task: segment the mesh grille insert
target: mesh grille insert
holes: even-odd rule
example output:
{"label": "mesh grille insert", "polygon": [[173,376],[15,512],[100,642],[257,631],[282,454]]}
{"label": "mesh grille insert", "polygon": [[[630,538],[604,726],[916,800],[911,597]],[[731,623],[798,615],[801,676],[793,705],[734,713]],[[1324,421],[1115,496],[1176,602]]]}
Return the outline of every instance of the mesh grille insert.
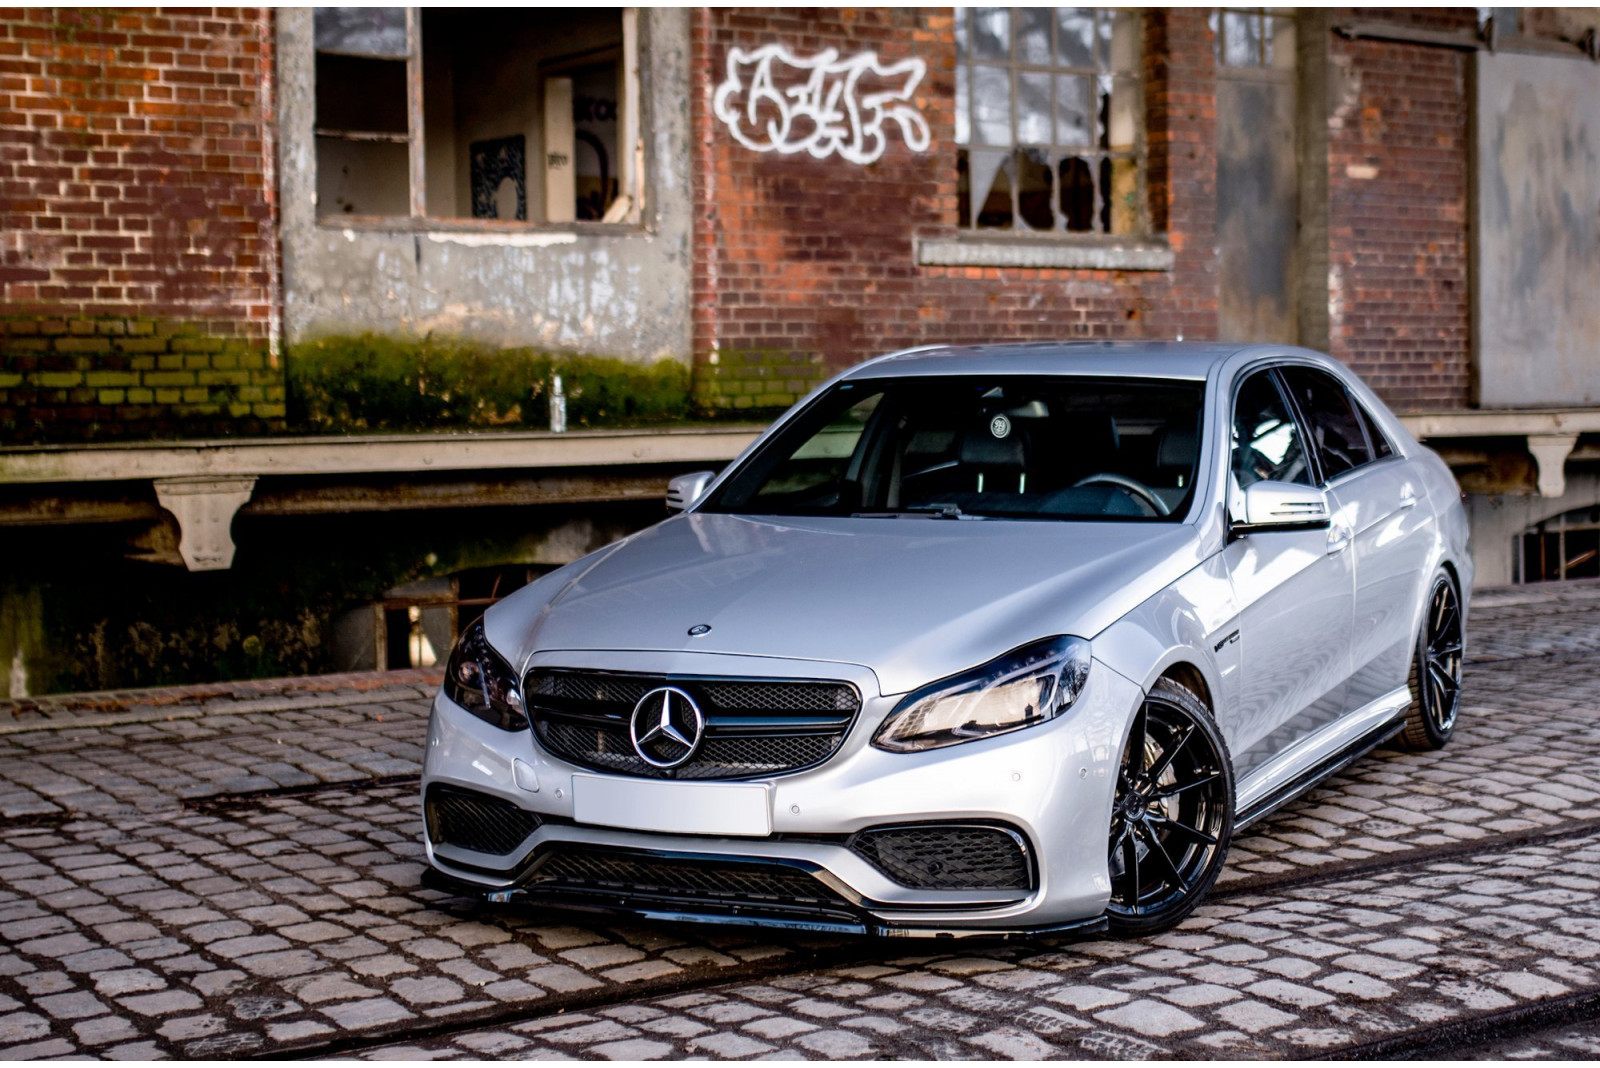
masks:
{"label": "mesh grille insert", "polygon": [[[588,768],[641,777],[688,779],[727,779],[778,774],[813,766],[826,760],[840,748],[861,704],[856,689],[848,683],[827,681],[673,678],[540,668],[529,674],[526,685],[530,714],[540,743],[557,755]],[[667,684],[690,693],[706,718],[705,738],[690,760],[675,769],[660,769],[641,759],[631,746],[630,722],[635,705],[651,690]]]}
{"label": "mesh grille insert", "polygon": [[554,891],[614,893],[662,899],[727,905],[800,906],[848,909],[850,904],[808,873],[778,864],[735,864],[563,847],[538,866],[527,885]]}
{"label": "mesh grille insert", "polygon": [[930,824],[864,830],[853,837],[849,849],[895,882],[917,889],[961,890],[1027,890],[1032,888],[1031,866],[1019,838],[1013,833],[993,826]]}
{"label": "mesh grille insert", "polygon": [[540,818],[503,799],[467,790],[435,785],[429,788],[425,806],[425,813],[429,836],[435,844],[446,844],[486,854],[503,856],[512,852],[540,825]]}

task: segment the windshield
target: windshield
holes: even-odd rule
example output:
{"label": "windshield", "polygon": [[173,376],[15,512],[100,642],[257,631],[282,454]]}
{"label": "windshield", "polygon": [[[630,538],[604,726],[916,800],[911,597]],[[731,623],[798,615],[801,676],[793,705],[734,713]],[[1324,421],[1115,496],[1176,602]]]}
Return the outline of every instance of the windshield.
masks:
{"label": "windshield", "polygon": [[1203,384],[1176,380],[1012,375],[931,376],[844,381],[814,402],[735,471],[703,507],[704,511],[769,515],[1178,521],[1187,508],[1195,478]]}

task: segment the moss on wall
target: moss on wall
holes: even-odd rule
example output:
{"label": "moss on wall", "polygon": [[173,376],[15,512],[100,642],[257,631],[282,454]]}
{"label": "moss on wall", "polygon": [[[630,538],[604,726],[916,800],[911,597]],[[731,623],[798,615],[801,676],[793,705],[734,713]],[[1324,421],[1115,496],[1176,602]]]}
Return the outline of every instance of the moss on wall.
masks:
{"label": "moss on wall", "polygon": [[549,427],[549,390],[553,375],[562,377],[569,428],[638,426],[687,420],[692,414],[689,367],[670,359],[646,366],[617,359],[547,353],[529,348],[498,349],[478,342],[429,336],[417,340],[370,334],[357,337],[330,337],[295,345],[287,354],[290,424],[297,429],[314,432],[405,431],[499,427],[537,429]]}

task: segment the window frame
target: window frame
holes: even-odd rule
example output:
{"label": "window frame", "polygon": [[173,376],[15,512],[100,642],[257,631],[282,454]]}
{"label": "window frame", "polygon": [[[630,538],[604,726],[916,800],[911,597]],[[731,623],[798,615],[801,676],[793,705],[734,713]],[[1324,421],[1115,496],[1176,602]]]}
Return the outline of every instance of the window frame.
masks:
{"label": "window frame", "polygon": [[[640,110],[642,99],[639,54],[640,7],[621,8],[622,30],[618,140],[621,175],[616,203],[627,200],[629,205],[616,221],[592,220],[546,221],[541,197],[538,219],[514,220],[428,215],[426,207],[426,141],[424,117],[422,8],[404,7],[406,22],[406,98],[407,132],[404,138],[384,137],[392,141],[404,140],[408,147],[408,213],[404,215],[354,215],[324,214],[317,198],[318,139],[342,132],[320,130],[315,120],[319,90],[314,79],[318,54],[353,55],[359,54],[317,48],[314,29],[311,42],[312,62],[312,212],[315,225],[320,229],[410,233],[449,232],[501,234],[514,244],[518,234],[537,241],[539,233],[634,233],[644,228],[646,162]],[[529,197],[529,215],[535,213]],[[315,8],[310,13],[315,25]]]}

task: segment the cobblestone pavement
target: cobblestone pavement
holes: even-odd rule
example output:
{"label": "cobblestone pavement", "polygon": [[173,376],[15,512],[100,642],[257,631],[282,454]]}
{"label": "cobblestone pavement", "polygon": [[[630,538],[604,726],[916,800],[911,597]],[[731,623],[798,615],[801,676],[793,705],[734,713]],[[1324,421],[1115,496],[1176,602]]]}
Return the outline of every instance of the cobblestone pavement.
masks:
{"label": "cobblestone pavement", "polygon": [[215,1056],[257,1053],[375,1057],[1139,1057],[1399,1054],[1583,1057],[1600,1054],[1600,679],[1600,585],[1493,592],[1474,604],[1466,705],[1456,739],[1441,754],[1376,753],[1238,839],[1214,898],[1176,931],[1143,940],[1004,944],[877,942],[746,930],[594,922],[456,900],[422,888],[416,781],[430,686],[427,678],[368,678],[330,689],[266,685],[148,701],[135,694],[0,709],[0,1058]]}

